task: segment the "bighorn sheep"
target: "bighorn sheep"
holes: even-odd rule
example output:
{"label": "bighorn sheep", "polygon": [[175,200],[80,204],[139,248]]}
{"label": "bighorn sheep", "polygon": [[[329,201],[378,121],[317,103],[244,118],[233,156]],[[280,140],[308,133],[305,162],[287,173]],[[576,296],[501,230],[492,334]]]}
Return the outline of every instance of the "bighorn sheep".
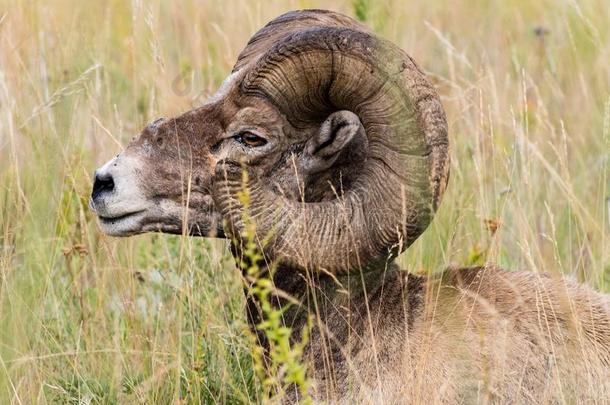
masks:
{"label": "bighorn sheep", "polygon": [[[483,401],[506,403],[605,402],[610,399],[610,313],[608,297],[566,280],[525,272],[507,272],[492,267],[452,269],[435,278],[419,277],[403,272],[391,261],[427,228],[444,192],[449,172],[447,126],[440,99],[415,62],[397,47],[346,16],[327,11],[311,10],[282,14],[254,35],[239,57],[232,72],[209,102],[174,119],[153,121],[121,154],[96,171],[91,201],[102,228],[108,235],[125,236],[151,231],[222,237],[231,236],[234,256],[242,255],[244,206],[236,194],[243,188],[242,171],[248,172],[249,209],[265,259],[277,265],[273,280],[279,294],[273,302],[280,307],[288,295],[302,304],[285,313],[285,321],[297,336],[309,313],[316,318],[305,355],[310,365],[311,393],[316,400],[331,402],[423,402],[468,403]],[[248,296],[249,321],[257,324],[261,317],[255,297]]]}

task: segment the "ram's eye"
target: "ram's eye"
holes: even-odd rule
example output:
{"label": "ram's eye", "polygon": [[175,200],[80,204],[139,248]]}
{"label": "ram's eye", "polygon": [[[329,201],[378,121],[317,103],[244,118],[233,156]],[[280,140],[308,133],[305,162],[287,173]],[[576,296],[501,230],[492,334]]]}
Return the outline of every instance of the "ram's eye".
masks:
{"label": "ram's eye", "polygon": [[265,139],[253,133],[249,132],[244,132],[239,134],[234,137],[237,141],[247,146],[252,147],[259,147],[264,145],[268,142]]}

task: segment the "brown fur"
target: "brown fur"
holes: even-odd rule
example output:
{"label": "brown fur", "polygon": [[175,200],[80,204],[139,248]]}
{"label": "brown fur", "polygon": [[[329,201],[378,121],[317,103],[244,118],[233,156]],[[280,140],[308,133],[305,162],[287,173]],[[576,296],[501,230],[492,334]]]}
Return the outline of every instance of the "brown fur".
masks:
{"label": "brown fur", "polygon": [[[387,270],[364,275],[364,285],[357,275],[341,279],[321,278],[304,292],[305,282],[295,283],[291,295],[303,298],[303,312],[293,311],[287,320],[297,331],[305,314],[314,314],[316,321],[307,353],[311,363],[315,398],[328,402],[405,403],[605,403],[610,392],[610,304],[607,297],[567,280],[528,272],[509,272],[490,267],[447,270],[442,276],[429,278],[410,275],[391,264]],[[287,287],[284,275],[281,286]]]}

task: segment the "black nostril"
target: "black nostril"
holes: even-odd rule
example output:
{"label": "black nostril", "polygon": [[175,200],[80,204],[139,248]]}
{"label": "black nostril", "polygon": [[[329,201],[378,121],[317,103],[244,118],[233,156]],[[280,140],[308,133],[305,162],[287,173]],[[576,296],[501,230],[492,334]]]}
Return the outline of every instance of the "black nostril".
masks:
{"label": "black nostril", "polygon": [[96,173],[92,193],[92,199],[94,200],[101,194],[107,192],[112,192],[114,189],[114,182],[112,176],[108,174],[100,174]]}

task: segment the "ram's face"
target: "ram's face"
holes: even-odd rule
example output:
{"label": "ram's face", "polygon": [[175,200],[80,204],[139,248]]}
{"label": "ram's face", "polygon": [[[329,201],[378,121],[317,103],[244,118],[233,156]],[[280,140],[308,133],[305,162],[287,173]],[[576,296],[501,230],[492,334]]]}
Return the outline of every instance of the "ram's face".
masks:
{"label": "ram's face", "polygon": [[170,233],[182,233],[184,224],[188,224],[188,233],[206,235],[218,232],[219,224],[209,192],[210,175],[213,171],[215,160],[206,140],[216,135],[209,127],[208,134],[201,134],[195,119],[185,116],[169,120],[159,119],[149,125],[117,156],[106,163],[96,171],[90,205],[98,215],[100,224],[105,233],[117,236],[125,236],[150,231],[162,231]]}
{"label": "ram's face", "polygon": [[[275,108],[261,99],[246,99],[241,96],[239,104],[232,101],[230,80],[210,102],[199,108],[172,119],[158,119],[149,125],[117,156],[106,163],[96,171],[90,206],[97,213],[103,232],[115,236],[127,236],[150,231],[207,236],[223,236],[222,221],[215,207],[212,197],[215,169],[218,162],[224,160],[239,162],[267,173],[273,168],[276,179],[284,179],[283,188],[293,190],[298,188],[290,165],[277,165],[288,146],[285,133],[289,126]],[[291,171],[291,176],[283,172]]]}

